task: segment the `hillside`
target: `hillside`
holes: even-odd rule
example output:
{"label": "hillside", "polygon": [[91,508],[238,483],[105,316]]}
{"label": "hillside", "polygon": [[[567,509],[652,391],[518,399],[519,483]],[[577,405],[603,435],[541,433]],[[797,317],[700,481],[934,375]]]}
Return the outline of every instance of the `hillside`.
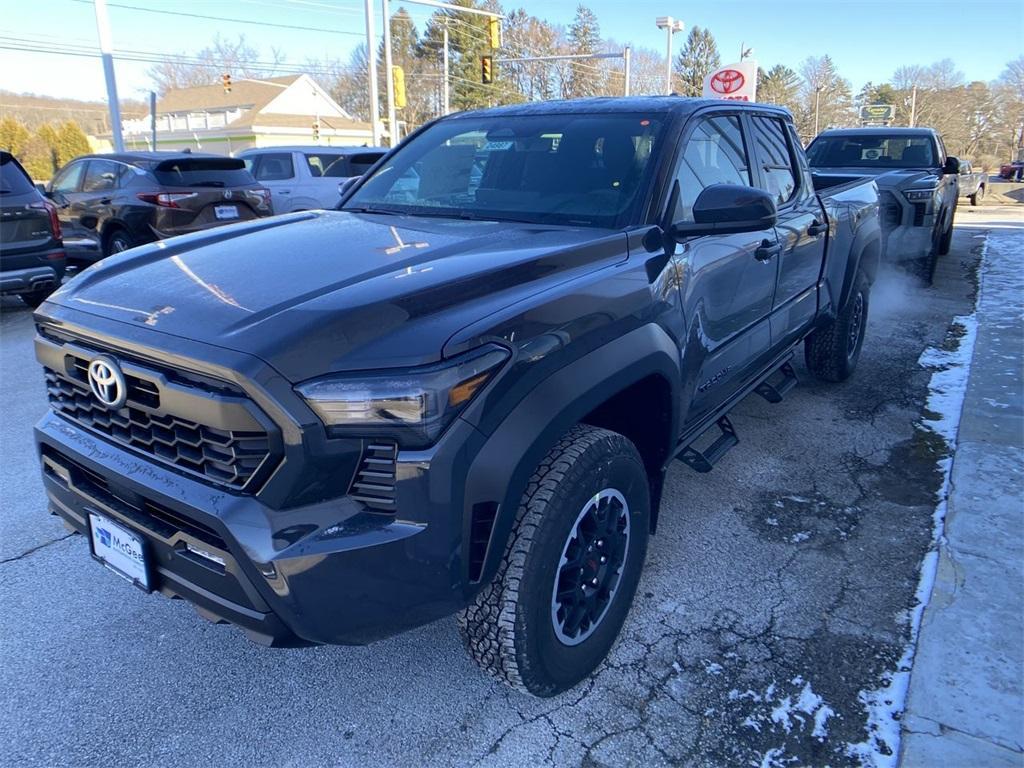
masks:
{"label": "hillside", "polygon": [[[31,94],[20,94],[0,88],[0,115],[18,118],[31,129],[48,122],[72,119],[78,122],[87,134],[95,135],[109,132],[109,117],[106,102],[56,98]],[[133,100],[122,100],[122,113],[124,117],[136,117],[148,113],[148,107],[141,102]]]}

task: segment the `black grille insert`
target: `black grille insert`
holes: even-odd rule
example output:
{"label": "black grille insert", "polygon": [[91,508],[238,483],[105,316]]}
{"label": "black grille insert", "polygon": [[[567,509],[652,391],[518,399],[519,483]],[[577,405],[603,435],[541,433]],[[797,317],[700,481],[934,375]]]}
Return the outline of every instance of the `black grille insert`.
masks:
{"label": "black grille insert", "polygon": [[374,442],[366,445],[348,495],[372,509],[391,512],[396,511],[395,484],[396,480],[397,444],[388,442]]}
{"label": "black grille insert", "polygon": [[[154,398],[159,402],[159,394],[151,383],[136,379],[128,382],[131,399],[126,406],[116,411],[109,410],[95,399],[85,383],[72,374],[66,376],[46,367],[45,374],[49,402],[55,411],[115,441],[163,460],[179,468],[234,488],[242,488],[271,452],[267,432],[254,431],[250,432],[225,430],[197,423],[181,416],[149,412],[146,408]],[[77,364],[71,367],[77,372],[82,369]]]}

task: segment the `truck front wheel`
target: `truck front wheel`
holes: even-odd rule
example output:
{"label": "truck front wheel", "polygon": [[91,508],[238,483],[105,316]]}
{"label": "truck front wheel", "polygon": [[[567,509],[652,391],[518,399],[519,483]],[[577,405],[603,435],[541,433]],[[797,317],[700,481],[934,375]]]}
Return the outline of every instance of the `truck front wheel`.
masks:
{"label": "truck front wheel", "polygon": [[862,271],[858,271],[850,297],[835,319],[828,325],[814,331],[805,341],[805,362],[812,374],[823,381],[838,382],[846,380],[854,371],[863,345],[868,315],[870,284]]}
{"label": "truck front wheel", "polygon": [[618,433],[578,424],[560,440],[537,467],[518,506],[516,524],[495,578],[459,616],[460,631],[469,653],[482,668],[510,685],[540,697],[551,697],[577,684],[591,674],[609,652],[628,614],[645,559],[650,520],[649,484],[643,462],[633,443]]}

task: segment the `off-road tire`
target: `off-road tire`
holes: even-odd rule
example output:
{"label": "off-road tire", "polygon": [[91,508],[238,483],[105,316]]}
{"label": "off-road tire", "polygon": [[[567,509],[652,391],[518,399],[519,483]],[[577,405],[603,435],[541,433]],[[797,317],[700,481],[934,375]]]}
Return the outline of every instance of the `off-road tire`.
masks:
{"label": "off-road tire", "polygon": [[[820,380],[831,382],[842,382],[853,374],[863,345],[868,317],[870,284],[863,272],[859,270],[848,300],[837,316],[830,324],[813,332],[805,341],[805,362],[811,373]],[[858,311],[858,300],[861,304]]]}
{"label": "off-road tire", "polygon": [[[548,453],[536,469],[519,504],[514,528],[495,578],[457,618],[466,649],[479,666],[511,686],[540,697],[553,696],[574,686],[591,674],[608,654],[628,614],[643,566],[650,523],[649,485],[643,462],[635,446],[621,434],[585,425],[574,426]],[[628,503],[629,533],[620,578],[608,606],[589,636],[574,646],[559,641],[552,615],[553,591],[564,548],[588,501],[607,487],[617,490]]]}

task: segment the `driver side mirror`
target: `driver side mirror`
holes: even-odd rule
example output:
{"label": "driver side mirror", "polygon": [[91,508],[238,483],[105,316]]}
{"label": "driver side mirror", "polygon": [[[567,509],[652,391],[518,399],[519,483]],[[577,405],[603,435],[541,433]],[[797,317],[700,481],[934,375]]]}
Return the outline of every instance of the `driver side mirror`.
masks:
{"label": "driver side mirror", "polygon": [[36,190],[45,197],[51,198],[52,194],[47,187],[47,185],[42,183],[37,183],[33,186],[35,186]]}
{"label": "driver side mirror", "polygon": [[716,234],[729,234],[758,231],[774,227],[777,221],[777,207],[773,196],[764,190],[740,185],[718,184],[706,187],[698,196],[693,206],[693,222],[675,222],[669,228],[669,235],[676,240],[687,237]]}
{"label": "driver side mirror", "polygon": [[957,157],[951,156],[947,156],[944,167],[944,173],[949,174],[960,174],[960,161]]}
{"label": "driver side mirror", "polygon": [[358,181],[360,177],[357,176],[344,179],[338,183],[338,189],[339,195],[343,197],[350,188]]}

